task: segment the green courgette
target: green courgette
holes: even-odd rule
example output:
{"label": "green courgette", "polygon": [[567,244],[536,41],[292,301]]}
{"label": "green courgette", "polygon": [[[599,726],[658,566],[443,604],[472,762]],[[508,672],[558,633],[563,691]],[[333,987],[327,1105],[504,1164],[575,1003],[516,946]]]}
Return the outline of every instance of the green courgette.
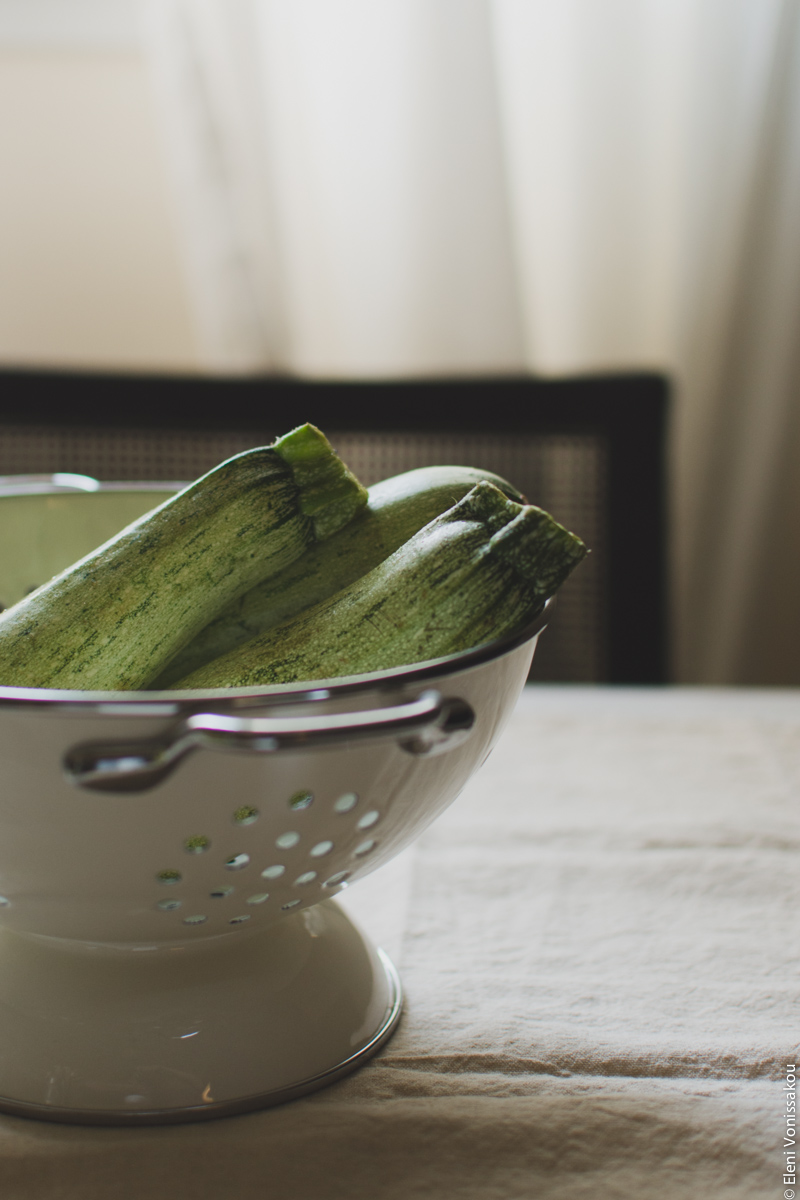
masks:
{"label": "green courgette", "polygon": [[583,543],[539,508],[510,501],[489,482],[481,482],[448,511],[431,521],[376,568],[333,596],[176,682],[177,689],[263,686],[377,671],[448,655],[491,640],[522,627],[543,605],[587,552]]}
{"label": "green courgette", "polygon": [[514,500],[522,499],[516,488],[491,472],[460,466],[436,466],[414,469],[371,486],[366,507],[333,537],[312,546],[285,570],[260,582],[221,611],[170,663],[150,687],[160,689],[168,688],[205,664],[339,591],[376,567],[432,519],[449,508],[481,481],[486,479]]}
{"label": "green courgette", "polygon": [[344,466],[321,433],[307,424],[278,439],[272,446],[253,449],[229,459],[137,521],[88,556],[0,615],[0,686],[125,690],[144,687],[220,609],[260,579],[283,569],[316,540],[332,536],[366,504],[367,492]]}

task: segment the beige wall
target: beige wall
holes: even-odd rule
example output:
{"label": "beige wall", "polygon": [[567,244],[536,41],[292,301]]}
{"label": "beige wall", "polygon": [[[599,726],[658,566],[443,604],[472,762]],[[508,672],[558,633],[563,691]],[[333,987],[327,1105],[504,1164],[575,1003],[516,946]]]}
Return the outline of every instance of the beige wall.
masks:
{"label": "beige wall", "polygon": [[136,51],[29,50],[0,51],[0,364],[181,371],[198,369],[198,358],[145,66]]}

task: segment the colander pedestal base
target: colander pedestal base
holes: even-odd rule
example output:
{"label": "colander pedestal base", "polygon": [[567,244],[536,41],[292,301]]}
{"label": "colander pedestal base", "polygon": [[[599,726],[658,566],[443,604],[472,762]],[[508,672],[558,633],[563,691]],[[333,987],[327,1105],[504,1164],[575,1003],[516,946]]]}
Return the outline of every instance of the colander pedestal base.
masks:
{"label": "colander pedestal base", "polygon": [[180,1122],[228,1115],[280,1103],[327,1085],[366,1061],[390,1036],[400,1016],[401,992],[395,969],[333,901],[326,901],[259,931],[157,946],[108,947],[0,932],[0,1110],[18,1115],[83,1124],[147,1124]]}

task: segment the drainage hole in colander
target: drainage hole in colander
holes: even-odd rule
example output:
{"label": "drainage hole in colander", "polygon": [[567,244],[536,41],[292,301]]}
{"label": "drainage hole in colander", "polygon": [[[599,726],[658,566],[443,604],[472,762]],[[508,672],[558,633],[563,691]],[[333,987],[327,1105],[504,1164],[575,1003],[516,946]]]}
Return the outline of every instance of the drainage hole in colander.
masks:
{"label": "drainage hole in colander", "polygon": [[11,902],[8,898],[4,896],[0,896],[0,907],[5,907],[9,906]]}
{"label": "drainage hole in colander", "polygon": [[238,870],[247,866],[250,861],[250,855],[243,853],[239,853],[226,860],[224,865],[226,869],[233,870]]}
{"label": "drainage hole in colander", "polygon": [[378,843],[372,839],[368,839],[356,846],[353,854],[358,857],[364,856],[373,850]]}
{"label": "drainage hole in colander", "polygon": [[353,792],[341,794],[333,805],[334,811],[341,814],[350,812],[358,804],[358,795]]}
{"label": "drainage hole in colander", "polygon": [[182,901],[176,899],[174,900],[163,900],[158,902],[156,906],[159,909],[163,911],[172,911],[181,907]]}
{"label": "drainage hole in colander", "polygon": [[309,852],[310,856],[317,858],[327,855],[334,847],[334,842],[327,840],[316,844]]}
{"label": "drainage hole in colander", "polygon": [[279,864],[275,864],[264,869],[261,873],[262,877],[268,879],[276,879],[285,873],[285,867]]}
{"label": "drainage hole in colander", "polygon": [[230,924],[235,925],[242,924],[250,919],[250,914],[243,914],[230,919]]}
{"label": "drainage hole in colander", "polygon": [[343,871],[335,874],[323,883],[323,887],[328,888],[334,888],[345,882],[350,877],[350,872]]}
{"label": "drainage hole in colander", "polygon": [[233,893],[234,889],[232,886],[224,886],[213,889],[209,896],[214,899],[223,899]]}
{"label": "drainage hole in colander", "polygon": [[179,871],[171,869],[166,869],[159,872],[156,876],[159,883],[166,885],[174,885],[181,882],[182,876]]}
{"label": "drainage hole in colander", "polygon": [[294,882],[294,886],[304,886],[314,881],[317,877],[317,872],[313,871],[308,871],[300,875]]}
{"label": "drainage hole in colander", "polygon": [[372,810],[363,815],[357,822],[357,828],[363,830],[369,829],[379,821],[380,817],[380,813],[376,810]]}
{"label": "drainage hole in colander", "polygon": [[184,848],[187,853],[198,854],[203,853],[209,849],[211,843],[209,838],[204,835],[194,835],[185,839],[184,844]]}
{"label": "drainage hole in colander", "polygon": [[309,807],[313,802],[314,798],[313,793],[307,790],[301,790],[292,795],[288,802],[290,808],[296,811],[303,810]]}
{"label": "drainage hole in colander", "polygon": [[300,899],[296,899],[286,903],[281,906],[281,910],[283,911],[291,909],[295,907],[301,903]]}
{"label": "drainage hole in colander", "polygon": [[259,905],[265,902],[269,899],[269,893],[259,893],[248,897],[247,902],[250,905]]}
{"label": "drainage hole in colander", "polygon": [[233,816],[233,821],[236,825],[243,826],[251,825],[258,819],[259,811],[257,808],[250,806],[243,806],[234,811]]}
{"label": "drainage hole in colander", "polygon": [[200,914],[189,916],[183,919],[183,923],[190,926],[199,925],[205,923],[207,920],[207,916]]}
{"label": "drainage hole in colander", "polygon": [[286,832],[278,837],[275,843],[277,848],[284,849],[289,849],[297,845],[300,840],[300,835],[296,832]]}

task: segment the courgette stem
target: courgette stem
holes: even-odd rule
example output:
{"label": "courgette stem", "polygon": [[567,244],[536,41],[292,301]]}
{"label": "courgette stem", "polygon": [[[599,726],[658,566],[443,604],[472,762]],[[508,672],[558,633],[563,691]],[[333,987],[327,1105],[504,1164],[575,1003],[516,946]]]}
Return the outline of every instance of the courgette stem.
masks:
{"label": "courgette stem", "polygon": [[313,607],[176,682],[178,689],[262,686],[359,674],[437,658],[487,642],[525,625],[588,552],[583,543],[539,508],[513,503],[490,483],[482,482],[445,513],[434,519],[367,575]]}
{"label": "courgette stem", "polygon": [[299,490],[298,501],[300,511],[312,519],[316,540],[323,540],[331,536],[344,526],[367,501],[366,492],[333,451],[326,437],[314,426],[306,424],[279,438],[272,446],[291,469],[293,479]]}
{"label": "courgette stem", "polygon": [[491,482],[512,499],[522,499],[514,486],[493,473],[462,466],[432,466],[412,470],[370,486],[367,505],[346,525],[332,537],[313,546],[281,572],[262,581],[227,606],[183,648],[150,687],[164,690],[205,664],[331,596],[373,569],[436,516],[447,510],[483,479]]}
{"label": "courgette stem", "polygon": [[[366,492],[313,426],[301,426],[269,447],[257,448],[231,458],[122,531],[82,560],[0,615],[0,686],[121,690],[141,688],[154,678],[181,647],[227,603],[265,576],[282,570],[320,536],[329,536],[366,503]],[[302,511],[308,494],[313,516]]]}

